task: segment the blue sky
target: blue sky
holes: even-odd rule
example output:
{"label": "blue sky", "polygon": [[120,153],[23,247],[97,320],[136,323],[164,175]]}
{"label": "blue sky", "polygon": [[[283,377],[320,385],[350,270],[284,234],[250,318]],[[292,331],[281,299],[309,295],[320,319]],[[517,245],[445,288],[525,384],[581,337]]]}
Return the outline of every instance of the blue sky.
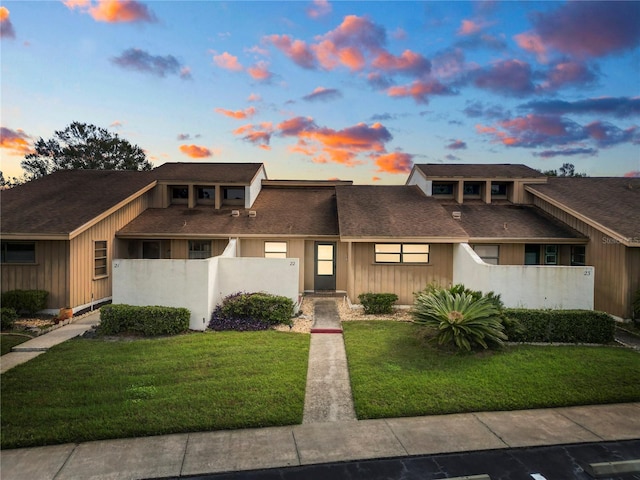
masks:
{"label": "blue sky", "polygon": [[222,162],[265,162],[269,178],[351,179],[358,183],[402,184],[414,163],[523,163],[540,170],[557,168],[567,161],[591,176],[640,175],[640,2],[329,2],[231,2],[70,0],[1,3],[1,167],[5,177],[21,175],[20,162],[38,138],[49,138],[75,120],[104,127],[143,148],[154,166],[169,161]]}

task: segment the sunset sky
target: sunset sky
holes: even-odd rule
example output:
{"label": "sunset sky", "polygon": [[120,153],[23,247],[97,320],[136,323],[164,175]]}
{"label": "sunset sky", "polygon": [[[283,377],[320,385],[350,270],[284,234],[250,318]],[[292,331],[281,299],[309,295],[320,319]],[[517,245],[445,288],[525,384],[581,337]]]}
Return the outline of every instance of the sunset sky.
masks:
{"label": "sunset sky", "polygon": [[153,165],[177,161],[265,163],[269,178],[351,179],[357,183],[402,184],[414,163],[523,163],[537,169],[556,169],[567,161],[591,176],[640,175],[640,2],[400,2],[260,1],[256,2],[67,0],[63,1],[1,1],[1,169],[6,177],[21,175],[20,162],[38,138],[48,138],[74,121],[99,125],[143,148]]}

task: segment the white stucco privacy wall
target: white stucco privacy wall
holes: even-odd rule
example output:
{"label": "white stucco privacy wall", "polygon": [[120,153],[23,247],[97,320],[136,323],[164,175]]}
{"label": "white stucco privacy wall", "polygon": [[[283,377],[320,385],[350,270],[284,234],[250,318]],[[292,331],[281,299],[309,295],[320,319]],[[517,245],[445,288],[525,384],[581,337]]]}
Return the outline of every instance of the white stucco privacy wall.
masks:
{"label": "white stucco privacy wall", "polygon": [[260,291],[291,298],[295,305],[298,299],[299,259],[235,258],[236,240],[232,240],[222,256],[199,260],[138,260],[122,259],[113,261],[113,303],[140,306],[154,305],[187,308],[191,311],[190,330],[204,330],[208,324],[213,309],[225,296],[239,291],[250,292]]}
{"label": "white stucco privacy wall", "polygon": [[509,265],[490,265],[485,263],[467,243],[454,245],[453,272],[453,284],[462,283],[468,288],[485,292],[491,291],[500,294],[506,307],[516,308],[594,309],[594,282],[595,268],[590,266],[581,267],[559,266]]}

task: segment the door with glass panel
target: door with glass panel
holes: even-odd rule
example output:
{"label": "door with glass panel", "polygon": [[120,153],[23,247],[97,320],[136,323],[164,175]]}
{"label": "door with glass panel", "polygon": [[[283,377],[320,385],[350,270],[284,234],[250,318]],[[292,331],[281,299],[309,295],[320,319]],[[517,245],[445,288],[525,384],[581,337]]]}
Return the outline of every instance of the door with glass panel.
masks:
{"label": "door with glass panel", "polygon": [[335,290],[336,286],[336,264],[335,260],[336,250],[336,243],[328,242],[315,242],[315,255],[314,288],[316,291],[327,290]]}

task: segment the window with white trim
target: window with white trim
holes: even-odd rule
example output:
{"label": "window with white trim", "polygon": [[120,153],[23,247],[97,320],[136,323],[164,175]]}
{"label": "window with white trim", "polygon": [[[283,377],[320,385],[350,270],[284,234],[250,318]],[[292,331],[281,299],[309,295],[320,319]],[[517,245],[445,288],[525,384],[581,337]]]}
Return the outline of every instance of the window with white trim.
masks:
{"label": "window with white trim", "polygon": [[264,254],[265,258],[287,258],[287,242],[270,242],[268,241],[264,243]]}
{"label": "window with white trim", "polygon": [[107,241],[94,241],[94,277],[102,277],[107,275]]}
{"label": "window with white trim", "polygon": [[583,245],[572,245],[571,248],[571,266],[586,266],[586,247]]}
{"label": "window with white trim", "polygon": [[375,244],[374,248],[375,254],[375,263],[403,263],[407,264],[416,263],[429,263],[429,244],[389,243]]}

